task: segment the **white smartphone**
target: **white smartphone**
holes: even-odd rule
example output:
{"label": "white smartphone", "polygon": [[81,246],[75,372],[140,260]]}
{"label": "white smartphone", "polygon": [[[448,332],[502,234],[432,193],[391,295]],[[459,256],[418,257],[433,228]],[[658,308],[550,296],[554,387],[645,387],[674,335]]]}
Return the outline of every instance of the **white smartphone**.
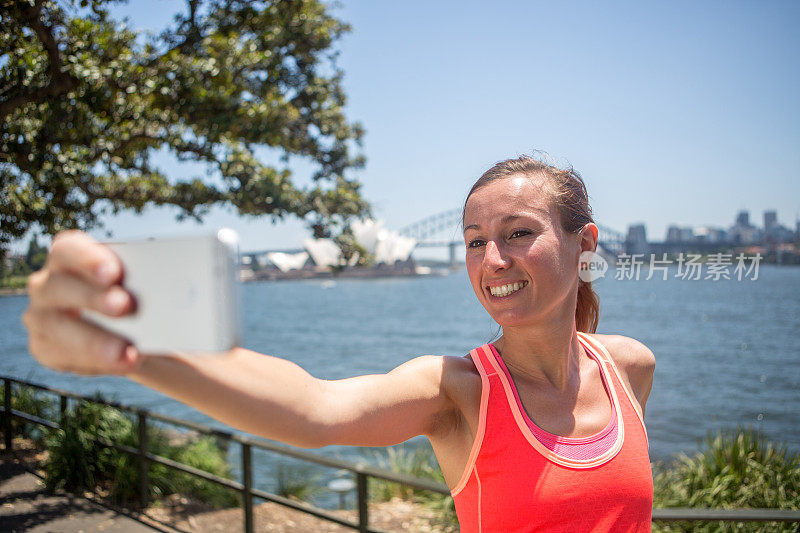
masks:
{"label": "white smartphone", "polygon": [[120,259],[124,270],[122,286],[135,297],[136,309],[132,315],[116,318],[85,310],[84,317],[127,339],[142,353],[190,352],[207,353],[224,351],[240,344],[240,330],[238,284],[238,238],[234,230],[224,229],[214,234],[192,237],[107,243]]}

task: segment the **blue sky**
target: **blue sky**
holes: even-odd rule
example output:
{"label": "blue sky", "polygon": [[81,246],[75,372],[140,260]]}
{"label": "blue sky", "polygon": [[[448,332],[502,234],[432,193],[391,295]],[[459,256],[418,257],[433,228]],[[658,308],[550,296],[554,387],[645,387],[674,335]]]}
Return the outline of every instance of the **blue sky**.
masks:
{"label": "blue sky", "polygon": [[[348,98],[348,117],[365,125],[364,151],[368,166],[356,173],[377,216],[393,229],[461,204],[472,182],[495,161],[540,148],[580,171],[586,181],[598,222],[624,232],[630,223],[646,222],[650,240],[662,240],[668,224],[730,226],[738,209],[747,208],[759,226],[765,209],[777,209],[780,223],[794,228],[800,203],[800,2],[514,2],[344,1],[333,11],[354,28],[338,45]],[[220,209],[207,219],[206,226],[229,225],[240,232],[244,250],[297,246],[307,233],[298,221],[273,226],[268,218],[243,220]],[[126,214],[106,221],[117,239],[198,231],[195,224],[175,225],[171,211],[150,209],[142,217]],[[176,1],[135,0],[114,10],[140,29],[162,29],[184,4]],[[162,157],[163,168],[176,177],[195,173]]]}

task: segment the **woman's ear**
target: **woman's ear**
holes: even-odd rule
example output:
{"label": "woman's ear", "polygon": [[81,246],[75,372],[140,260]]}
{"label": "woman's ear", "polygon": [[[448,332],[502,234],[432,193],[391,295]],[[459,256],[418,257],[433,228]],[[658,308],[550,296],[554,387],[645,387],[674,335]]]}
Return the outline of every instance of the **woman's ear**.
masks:
{"label": "woman's ear", "polygon": [[593,223],[587,223],[581,230],[579,234],[581,239],[581,251],[596,251],[599,233],[598,227]]}

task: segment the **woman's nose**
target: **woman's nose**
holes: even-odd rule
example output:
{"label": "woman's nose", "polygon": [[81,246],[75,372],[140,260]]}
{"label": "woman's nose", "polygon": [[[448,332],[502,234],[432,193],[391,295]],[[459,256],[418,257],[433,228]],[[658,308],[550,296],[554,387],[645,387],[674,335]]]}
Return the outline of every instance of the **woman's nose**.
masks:
{"label": "woman's nose", "polygon": [[507,267],[508,263],[507,259],[502,254],[500,249],[494,241],[488,241],[486,245],[485,250],[483,265],[486,270],[493,271]]}

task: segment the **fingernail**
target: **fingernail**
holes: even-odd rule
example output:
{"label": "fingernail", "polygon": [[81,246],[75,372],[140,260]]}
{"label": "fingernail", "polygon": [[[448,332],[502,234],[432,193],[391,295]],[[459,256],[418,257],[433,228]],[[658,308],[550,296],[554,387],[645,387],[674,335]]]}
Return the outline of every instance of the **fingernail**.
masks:
{"label": "fingernail", "polygon": [[125,349],[123,353],[123,364],[129,369],[135,367],[138,362],[138,352],[133,345],[128,345]]}
{"label": "fingernail", "polygon": [[105,296],[105,304],[107,312],[114,314],[118,314],[124,309],[128,302],[129,298],[127,294],[123,290],[114,288]]}
{"label": "fingernail", "polygon": [[118,274],[117,267],[112,261],[107,261],[100,264],[97,270],[96,274],[98,279],[101,283],[108,284],[112,283],[116,278]]}

